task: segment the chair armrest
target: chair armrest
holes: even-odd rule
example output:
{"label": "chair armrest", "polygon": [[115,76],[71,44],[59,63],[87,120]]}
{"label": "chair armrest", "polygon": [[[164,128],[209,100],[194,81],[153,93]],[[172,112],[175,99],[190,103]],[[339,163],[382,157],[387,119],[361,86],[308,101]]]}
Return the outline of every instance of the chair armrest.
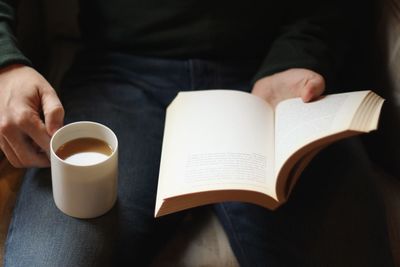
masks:
{"label": "chair armrest", "polygon": [[3,254],[4,242],[7,234],[8,228],[10,221],[12,212],[15,202],[18,191],[21,183],[22,177],[25,171],[24,169],[17,169],[11,166],[7,160],[1,152],[0,155],[0,263],[3,262]]}
{"label": "chair armrest", "polygon": [[375,168],[376,173],[379,178],[377,181],[377,185],[381,192],[382,197],[384,202],[387,219],[387,223],[389,239],[391,244],[392,252],[394,258],[395,266],[400,266],[400,193],[400,181],[399,177],[392,176],[379,167]]}

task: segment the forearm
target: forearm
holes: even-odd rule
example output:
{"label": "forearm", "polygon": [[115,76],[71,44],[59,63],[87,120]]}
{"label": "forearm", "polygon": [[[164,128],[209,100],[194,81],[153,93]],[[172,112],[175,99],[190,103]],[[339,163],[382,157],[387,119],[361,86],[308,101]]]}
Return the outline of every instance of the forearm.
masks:
{"label": "forearm", "polygon": [[254,78],[254,82],[264,77],[290,69],[296,68],[309,69],[323,76],[328,82],[334,75],[334,69],[335,61],[338,55],[336,46],[338,41],[345,42],[344,38],[340,37],[339,29],[342,30],[341,25],[345,24],[345,16],[341,11],[341,1],[321,1],[310,0],[298,2],[298,7],[292,6],[289,8],[292,12],[287,11],[287,18],[285,23],[281,28],[280,32],[275,40],[272,44],[259,70]]}

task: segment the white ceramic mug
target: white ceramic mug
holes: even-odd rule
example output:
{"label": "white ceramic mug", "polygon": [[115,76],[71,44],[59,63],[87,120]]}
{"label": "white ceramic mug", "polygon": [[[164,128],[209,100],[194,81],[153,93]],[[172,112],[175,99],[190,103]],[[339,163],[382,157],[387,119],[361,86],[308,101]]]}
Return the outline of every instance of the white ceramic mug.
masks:
{"label": "white ceramic mug", "polygon": [[[51,157],[51,171],[52,177],[53,195],[56,205],[61,211],[70,216],[80,218],[93,218],[102,215],[111,209],[115,203],[117,198],[118,162],[118,141],[116,136],[111,129],[101,124],[88,121],[81,121],[66,125],[58,130],[53,136],[50,143]],[[56,155],[56,151],[64,144],[70,141],[79,138],[94,138],[99,139],[107,143],[112,148],[112,154],[102,161],[98,163],[90,165],[76,165],[67,162]]]}

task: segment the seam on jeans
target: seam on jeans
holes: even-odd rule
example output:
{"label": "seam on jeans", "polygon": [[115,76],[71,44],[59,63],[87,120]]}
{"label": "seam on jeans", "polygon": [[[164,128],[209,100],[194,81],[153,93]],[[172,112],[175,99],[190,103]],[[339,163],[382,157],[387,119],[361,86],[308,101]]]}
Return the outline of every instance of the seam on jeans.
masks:
{"label": "seam on jeans", "polygon": [[190,81],[190,90],[194,90],[195,84],[195,78],[194,61],[191,59],[189,59],[188,64],[189,73]]}
{"label": "seam on jeans", "polygon": [[221,88],[221,87],[225,87],[226,86],[222,86],[221,79],[221,69],[222,69],[220,65],[221,64],[220,61],[216,61],[215,63],[214,78],[214,87]]}
{"label": "seam on jeans", "polygon": [[235,242],[236,242],[238,246],[243,259],[244,259],[246,266],[250,266],[246,256],[246,254],[242,246],[241,245],[239,235],[237,232],[237,231],[234,226],[234,225],[230,219],[230,218],[226,209],[224,203],[220,203],[220,206],[227,221],[229,225],[228,225],[233,231],[232,230],[232,234],[234,241]]}

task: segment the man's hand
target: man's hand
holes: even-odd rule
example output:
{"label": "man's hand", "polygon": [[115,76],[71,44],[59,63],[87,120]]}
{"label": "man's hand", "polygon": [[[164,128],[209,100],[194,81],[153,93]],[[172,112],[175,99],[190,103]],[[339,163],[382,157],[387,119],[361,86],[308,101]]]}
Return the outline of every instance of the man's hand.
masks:
{"label": "man's hand", "polygon": [[[49,166],[49,158],[48,158],[50,138],[55,131],[62,126],[64,117],[64,111],[61,103],[55,91],[43,77],[33,69],[29,67],[21,65],[12,65],[0,70],[0,148],[4,153],[12,165],[16,167],[33,167],[31,166],[44,167]],[[40,118],[44,116],[44,121]]]}
{"label": "man's hand", "polygon": [[301,97],[304,102],[309,102],[319,97],[325,91],[325,80],[321,75],[313,71],[306,69],[290,69],[261,79],[256,82],[252,90],[252,93],[262,98],[275,107],[280,101],[291,98],[297,97]]}

